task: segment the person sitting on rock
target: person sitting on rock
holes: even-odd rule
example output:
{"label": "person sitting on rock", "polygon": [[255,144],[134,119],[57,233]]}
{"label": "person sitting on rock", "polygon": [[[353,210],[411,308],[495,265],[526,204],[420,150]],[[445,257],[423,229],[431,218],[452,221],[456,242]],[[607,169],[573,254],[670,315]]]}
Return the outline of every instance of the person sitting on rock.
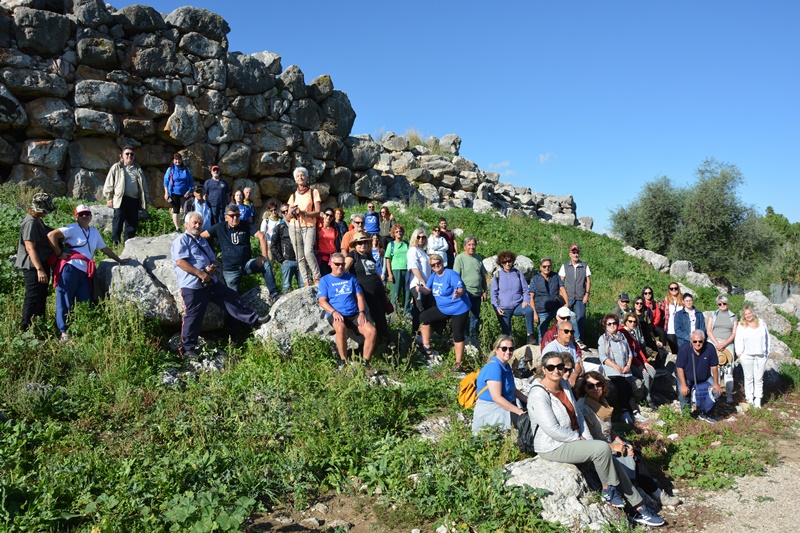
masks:
{"label": "person sitting on rock", "polygon": [[[222,275],[226,285],[238,293],[241,280],[244,275],[254,274],[258,273],[263,275],[264,282],[268,289],[272,298],[276,299],[280,294],[267,259],[268,253],[268,247],[266,236],[253,225],[241,218],[241,212],[236,204],[230,204],[226,210],[225,220],[213,226],[208,230],[201,233],[202,237],[210,241],[217,240],[220,244],[222,267]],[[257,258],[252,258],[250,242],[250,237],[255,237],[259,243],[262,254]]]}
{"label": "person sitting on rock", "polygon": [[609,404],[607,399],[609,391],[608,381],[600,372],[592,371],[586,374],[585,379],[575,392],[578,399],[576,407],[583,415],[585,424],[589,429],[594,439],[607,442],[613,453],[618,457],[629,457],[633,460],[636,455],[635,466],[635,482],[640,487],[656,501],[663,506],[675,506],[680,504],[680,499],[669,494],[658,486],[657,481],[649,474],[644,461],[640,456],[641,452],[625,441],[613,430],[611,418],[614,410]]}
{"label": "person sitting on rock", "polygon": [[677,338],[678,348],[688,342],[690,333],[697,329],[705,331],[705,321],[703,313],[693,307],[693,297],[689,292],[683,294],[683,308],[675,314],[675,334]]}
{"label": "person sitting on rock", "polygon": [[617,330],[625,337],[634,356],[631,371],[634,377],[642,380],[646,395],[646,400],[650,409],[655,409],[656,406],[651,397],[652,384],[655,378],[656,372],[655,368],[648,361],[640,330],[638,330],[638,320],[636,314],[632,312],[628,312],[622,319],[622,327]]}
{"label": "person sitting on rock", "polygon": [[581,410],[576,408],[576,402],[569,384],[563,377],[565,366],[562,357],[557,353],[545,352],[542,357],[542,364],[540,372],[528,394],[529,415],[532,422],[538,425],[534,440],[534,449],[543,460],[577,465],[591,461],[601,482],[603,499],[609,504],[621,509],[625,507],[623,495],[634,510],[630,517],[638,523],[658,527],[665,523],[663,519],[644,505],[642,497],[632,484],[623,465],[616,461],[609,446],[605,441],[594,440]]}
{"label": "person sitting on rock", "polygon": [[621,322],[626,313],[631,312],[630,307],[630,298],[627,293],[623,293],[618,296],[617,304],[612,313],[616,315]]}
{"label": "person sitting on rock", "polygon": [[718,397],[723,392],[719,380],[718,359],[716,349],[711,343],[707,343],[704,330],[697,329],[690,334],[690,341],[679,348],[676,363],[678,394],[681,409],[685,412],[690,408],[692,399],[691,395],[692,389],[696,389],[695,399],[698,410],[698,418],[709,423],[715,423],[716,419],[711,414],[715,406],[715,401],[709,393],[709,387]]}
{"label": "person sitting on rock", "polygon": [[245,323],[254,328],[266,321],[267,317],[261,318],[247,306],[235,291],[221,282],[217,276],[218,266],[215,255],[207,241],[201,235],[201,229],[204,221],[202,215],[195,211],[187,214],[185,218],[185,232],[172,242],[171,256],[185,310],[181,332],[180,354],[186,359],[195,359],[199,356],[195,350],[208,303],[213,302],[232,317]]}
{"label": "person sitting on rock", "polygon": [[[560,307],[556,313],[556,322],[546,331],[542,337],[540,344],[543,348],[555,340],[558,336],[558,325],[563,322],[571,323],[573,326],[571,311],[566,307]],[[581,348],[571,339],[571,346],[574,347],[577,356],[576,361],[582,361],[583,354]]]}
{"label": "person sitting on rock", "polygon": [[517,406],[516,399],[518,395],[527,400],[516,388],[514,378],[510,364],[514,349],[513,339],[506,335],[500,335],[495,342],[493,353],[486,364],[480,371],[476,380],[476,387],[478,394],[473,414],[472,433],[477,434],[484,426],[499,425],[504,430],[509,430],[512,425],[516,426],[518,418],[525,412]]}
{"label": "person sitting on rock", "polygon": [[291,289],[291,279],[295,277],[298,288],[303,288],[303,281],[298,270],[296,255],[290,236],[290,231],[289,224],[294,220],[292,212],[288,204],[281,204],[280,211],[284,218],[278,224],[274,226],[273,234],[270,240],[270,249],[273,259],[281,265],[283,294],[287,294]]}
{"label": "person sitting on rock", "polygon": [[339,358],[336,365],[340,368],[346,363],[347,355],[347,330],[364,336],[363,357],[364,362],[368,367],[377,338],[377,330],[366,318],[366,306],[361,289],[355,276],[345,271],[345,256],[340,253],[335,253],[331,255],[330,265],[333,272],[322,277],[318,287],[318,301],[320,306],[326,313],[327,319],[334,329],[335,333],[335,342]]}
{"label": "person sitting on rock", "polygon": [[[563,318],[553,327],[557,328],[557,337],[546,345],[542,345],[542,353],[554,352],[569,354],[574,361],[573,372],[564,378],[569,382],[571,387],[574,387],[577,381],[583,374],[583,366],[579,348],[574,341],[574,327],[569,318]],[[569,317],[569,310],[564,308],[567,313]]]}

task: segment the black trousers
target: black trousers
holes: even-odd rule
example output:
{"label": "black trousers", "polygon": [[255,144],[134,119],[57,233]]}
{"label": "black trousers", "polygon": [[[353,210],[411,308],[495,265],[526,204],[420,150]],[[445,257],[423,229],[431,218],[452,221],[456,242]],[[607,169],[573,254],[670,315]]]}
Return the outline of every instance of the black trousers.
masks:
{"label": "black trousers", "polygon": [[[37,316],[44,316],[46,312],[46,301],[48,293],[49,283],[42,284],[38,282],[38,274],[35,268],[23,269],[23,274],[25,282],[25,295],[23,303],[22,314],[21,330],[26,331],[31,325],[33,318]],[[43,266],[49,281],[50,270],[49,266],[45,264]]]}
{"label": "black trousers", "polygon": [[140,203],[139,199],[126,196],[123,197],[119,208],[115,208],[112,223],[112,243],[119,244],[122,235],[123,223],[125,227],[125,241],[135,236],[138,225],[138,214]]}

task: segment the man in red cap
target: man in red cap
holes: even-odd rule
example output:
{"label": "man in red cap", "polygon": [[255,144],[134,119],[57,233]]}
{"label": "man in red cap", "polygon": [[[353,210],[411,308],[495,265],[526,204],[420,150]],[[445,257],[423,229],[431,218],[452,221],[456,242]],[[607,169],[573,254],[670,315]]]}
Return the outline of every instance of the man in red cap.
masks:
{"label": "man in red cap", "polygon": [[224,211],[226,207],[230,202],[231,190],[227,182],[221,179],[220,170],[218,166],[215,165],[210,168],[212,178],[204,183],[204,189],[206,193],[206,200],[211,211],[211,224],[214,225],[224,220]]}
{"label": "man in red cap", "polygon": [[583,351],[589,349],[582,340],[585,336],[585,324],[586,306],[589,300],[591,284],[591,272],[588,265],[580,260],[580,248],[576,243],[570,246],[570,262],[563,264],[559,272],[559,276],[564,284],[569,299],[568,306],[575,312],[577,327],[575,342]]}

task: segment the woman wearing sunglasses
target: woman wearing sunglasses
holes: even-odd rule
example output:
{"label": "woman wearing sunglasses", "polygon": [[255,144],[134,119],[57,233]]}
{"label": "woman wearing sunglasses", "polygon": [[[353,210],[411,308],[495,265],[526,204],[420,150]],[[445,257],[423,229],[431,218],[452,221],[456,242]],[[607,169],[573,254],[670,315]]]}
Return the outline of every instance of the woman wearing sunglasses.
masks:
{"label": "woman wearing sunglasses", "polygon": [[496,312],[502,333],[506,335],[512,335],[512,316],[525,316],[528,344],[535,344],[538,340],[538,335],[534,329],[534,323],[538,321],[538,317],[530,295],[528,283],[522,272],[515,268],[516,254],[510,251],[501,251],[497,257],[496,262],[499,268],[492,277],[490,289],[490,300]]}
{"label": "woman wearing sunglasses", "polygon": [[461,278],[456,272],[450,269],[445,269],[442,256],[434,254],[429,257],[429,262],[432,273],[428,279],[425,286],[418,287],[423,293],[432,294],[435,301],[435,306],[425,310],[419,316],[422,345],[421,350],[425,356],[431,355],[432,351],[430,343],[432,324],[450,321],[454,340],[455,362],[454,371],[460,370],[464,349],[469,312],[471,305]]}
{"label": "woman wearing sunglasses", "polygon": [[586,374],[584,382],[576,392],[578,399],[576,407],[583,414],[584,420],[594,439],[607,442],[613,453],[618,456],[629,457],[635,457],[635,483],[654,499],[662,505],[676,506],[680,503],[679,498],[670,495],[665,491],[659,488],[655,479],[650,476],[638,450],[634,450],[633,446],[622,439],[613,429],[611,419],[613,409],[607,401],[608,391],[608,381],[603,375],[595,371],[591,371]]}
{"label": "woman wearing sunglasses", "polygon": [[634,362],[634,356],[625,336],[619,332],[619,320],[616,314],[608,314],[603,317],[601,323],[605,331],[598,341],[599,358],[602,364],[602,371],[614,383],[617,393],[617,406],[622,412],[622,420],[629,425],[633,423],[632,413],[637,422],[643,422],[647,420],[639,411],[639,407],[633,397],[633,391],[629,380],[633,380],[632,369]]}
{"label": "woman wearing sunglasses", "polygon": [[[641,297],[644,303],[644,311],[649,317],[649,324],[654,340],[653,344],[655,344],[654,348],[663,349],[668,345],[668,341],[665,330],[663,329],[664,313],[662,307],[656,299],[653,289],[649,286],[644,286]],[[640,317],[640,323],[642,322]]]}
{"label": "woman wearing sunglasses", "polygon": [[521,395],[524,402],[528,400],[516,388],[513,374],[509,361],[512,356],[514,348],[513,339],[506,335],[500,335],[495,342],[493,353],[486,365],[479,372],[476,382],[476,387],[479,392],[474,411],[472,430],[475,435],[485,426],[500,424],[502,430],[509,430],[512,424],[515,425],[518,418],[524,411],[516,405],[516,396]]}
{"label": "woman wearing sunglasses", "polygon": [[648,405],[651,409],[655,409],[656,405],[651,398],[651,392],[652,384],[656,374],[654,366],[649,363],[638,322],[636,314],[632,312],[628,312],[622,319],[622,323],[623,327],[617,330],[626,338],[633,357],[633,365],[630,369],[636,378],[642,379],[646,393],[646,398]]}
{"label": "woman wearing sunglasses", "polygon": [[670,282],[667,294],[661,304],[661,309],[663,313],[662,323],[660,325],[666,333],[668,345],[672,353],[677,353],[678,349],[678,340],[675,329],[675,316],[679,311],[683,309],[683,301],[680,292],[680,287],[677,282]]}
{"label": "woman wearing sunglasses", "polygon": [[605,441],[594,440],[581,411],[576,408],[576,402],[568,383],[563,377],[565,365],[560,353],[548,352],[543,355],[539,377],[535,380],[529,395],[529,415],[532,421],[538,425],[533,446],[540,457],[550,461],[573,464],[580,464],[591,461],[601,482],[603,498],[607,503],[619,508],[625,508],[623,496],[634,509],[631,518],[638,523],[653,526],[664,525],[664,520],[644,505],[641,495],[633,486],[623,466],[614,459],[611,449]]}

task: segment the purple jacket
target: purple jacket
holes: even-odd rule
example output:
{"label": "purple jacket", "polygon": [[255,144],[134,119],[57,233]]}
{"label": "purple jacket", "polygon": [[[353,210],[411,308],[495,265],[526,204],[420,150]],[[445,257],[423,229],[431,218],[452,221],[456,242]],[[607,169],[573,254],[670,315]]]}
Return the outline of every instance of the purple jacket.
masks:
{"label": "purple jacket", "polygon": [[492,305],[496,308],[509,309],[513,309],[523,302],[530,303],[530,295],[527,281],[522,273],[514,267],[509,273],[501,268],[493,275],[490,293]]}

